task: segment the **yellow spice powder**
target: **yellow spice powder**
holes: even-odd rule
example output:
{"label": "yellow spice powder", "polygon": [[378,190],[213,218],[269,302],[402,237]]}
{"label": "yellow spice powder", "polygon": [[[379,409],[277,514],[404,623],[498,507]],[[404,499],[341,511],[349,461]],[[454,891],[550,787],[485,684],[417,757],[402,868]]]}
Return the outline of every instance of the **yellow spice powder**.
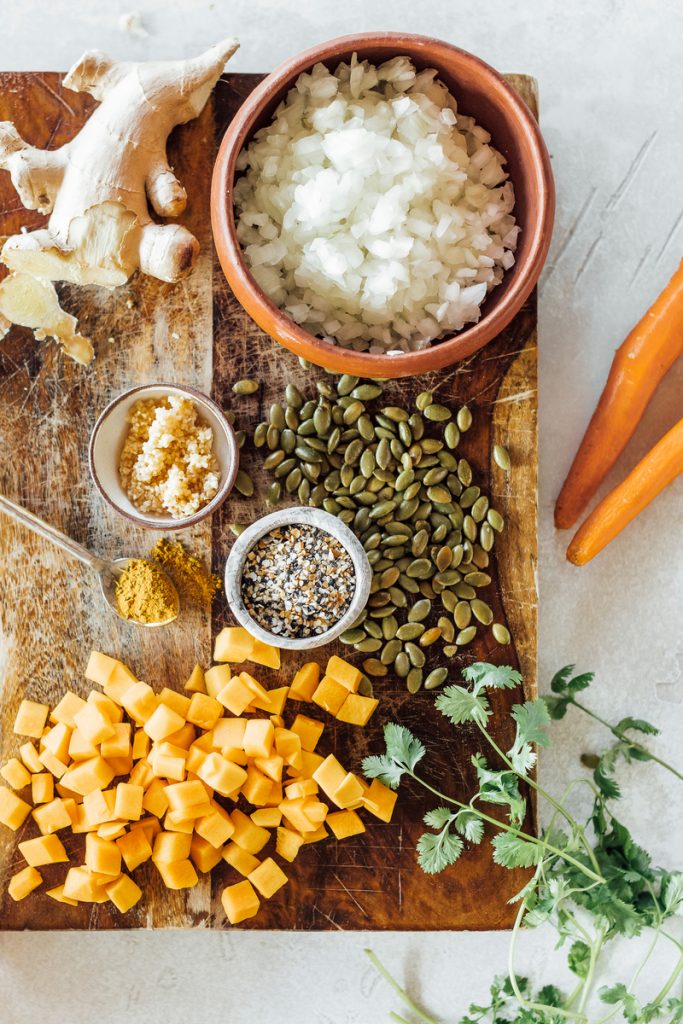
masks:
{"label": "yellow spice powder", "polygon": [[116,599],[119,612],[123,618],[146,624],[168,621],[178,613],[178,595],[173,584],[164,571],[157,565],[144,559],[132,559],[118,578],[116,586]]}
{"label": "yellow spice powder", "polygon": [[209,604],[222,585],[220,577],[209,572],[200,558],[190,553],[181,542],[161,538],[155,545],[149,555],[171,575],[181,597],[189,602],[205,606]]}

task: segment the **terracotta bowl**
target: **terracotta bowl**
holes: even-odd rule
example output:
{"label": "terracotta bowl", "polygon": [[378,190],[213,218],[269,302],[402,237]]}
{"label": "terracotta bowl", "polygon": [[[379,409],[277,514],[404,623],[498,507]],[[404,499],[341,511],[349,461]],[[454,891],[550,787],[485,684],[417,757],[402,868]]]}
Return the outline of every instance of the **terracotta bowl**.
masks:
{"label": "terracotta bowl", "polygon": [[[434,38],[396,33],[371,33],[341,37],[307,50],[282,64],[251,93],[228,126],[220,147],[213,174],[211,205],[214,239],[223,271],[238,301],[264,331],[294,353],[329,369],[365,377],[384,378],[416,375],[446,367],[472,354],[500,333],[520,309],[537,282],[550,246],[554,213],[554,186],[549,157],[536,120],[520,97],[494,69],[470,53]],[[492,144],[505,155],[516,198],[514,214],[521,229],[515,264],[486,299],[480,321],[422,351],[393,356],[357,352],[335,346],[305,331],[269,300],[251,276],[236,236],[232,197],[237,157],[256,131],[270,122],[273,112],[300,74],[321,61],[332,69],[342,60],[348,60],[354,52],[378,64],[400,54],[410,56],[418,68],[435,67],[465,114],[472,115],[492,136]]]}

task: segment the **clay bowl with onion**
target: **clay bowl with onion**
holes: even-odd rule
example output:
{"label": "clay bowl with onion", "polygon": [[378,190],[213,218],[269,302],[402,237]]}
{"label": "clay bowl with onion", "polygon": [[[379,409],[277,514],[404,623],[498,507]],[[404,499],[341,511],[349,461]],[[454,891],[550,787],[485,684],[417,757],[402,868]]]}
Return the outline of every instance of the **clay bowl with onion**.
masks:
{"label": "clay bowl with onion", "polygon": [[[447,367],[471,355],[496,337],[509,324],[529,296],[539,277],[550,246],[555,206],[554,185],[549,156],[535,118],[521,98],[496,70],[474,55],[442,41],[424,36],[395,33],[368,33],[337,38],[307,50],[282,64],[256,87],[235,115],[222,139],[213,174],[211,208],[214,238],[221,265],[229,284],[244,309],[267,334],[300,357],[337,372],[372,378],[393,378],[417,375]],[[255,132],[270,123],[275,110],[299,76],[320,61],[333,71],[340,61],[348,61],[354,53],[377,64],[402,55],[411,57],[418,70],[433,66],[464,114],[471,116],[492,135],[491,144],[507,159],[506,167],[515,190],[514,217],[521,228],[514,264],[483,302],[481,320],[418,351],[393,355],[353,351],[333,344],[304,330],[269,299],[252,277],[237,238],[232,197],[238,156]]]}

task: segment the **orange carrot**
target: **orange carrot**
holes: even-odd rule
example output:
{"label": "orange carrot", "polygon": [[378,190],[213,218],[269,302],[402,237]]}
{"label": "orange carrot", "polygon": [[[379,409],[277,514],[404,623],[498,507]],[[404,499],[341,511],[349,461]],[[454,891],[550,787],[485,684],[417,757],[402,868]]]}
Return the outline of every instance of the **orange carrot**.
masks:
{"label": "orange carrot", "polygon": [[557,501],[555,509],[555,526],[560,529],[569,528],[575,523],[631,437],[660,381],[683,351],[683,260],[665,289],[616,352],[607,382]]}
{"label": "orange carrot", "polygon": [[636,466],[623,482],[602,500],[576,533],[567,550],[567,559],[575,565],[584,565],[594,557],[608,544],[665,488],[683,471],[683,419],[681,419]]}

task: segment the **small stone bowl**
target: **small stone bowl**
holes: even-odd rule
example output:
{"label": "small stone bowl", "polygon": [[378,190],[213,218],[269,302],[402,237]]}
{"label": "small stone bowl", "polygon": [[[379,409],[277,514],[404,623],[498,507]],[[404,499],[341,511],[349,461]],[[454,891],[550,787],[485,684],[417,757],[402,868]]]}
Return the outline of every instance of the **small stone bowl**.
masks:
{"label": "small stone bowl", "polygon": [[[337,518],[323,510],[310,507],[289,507],[262,517],[245,530],[236,540],[231,550],[225,569],[225,592],[228,603],[237,621],[255,638],[276,647],[288,650],[306,650],[324,646],[336,639],[353,624],[366,605],[370,592],[372,572],[366,553],[360,542],[348,527]],[[304,638],[291,638],[270,633],[257,623],[248,612],[242,599],[242,575],[247,554],[258,540],[276,528],[303,523],[315,527],[335,537],[344,547],[352,559],[356,581],[355,593],[348,609],[335,625],[321,635]]]}
{"label": "small stone bowl", "polygon": [[[174,531],[188,528],[209,516],[221,506],[232,490],[239,466],[239,451],[233,430],[219,406],[204,394],[188,386],[163,383],[132,387],[116,397],[99,416],[92,433],[89,446],[89,465],[94,484],[105,501],[118,513],[130,522],[147,529],[162,531]],[[213,450],[219,466],[219,489],[208,503],[191,516],[179,520],[167,515],[142,512],[132,503],[121,484],[118,470],[120,455],[128,433],[130,410],[137,401],[163,398],[173,393],[191,400],[197,408],[201,419],[213,429]]]}

